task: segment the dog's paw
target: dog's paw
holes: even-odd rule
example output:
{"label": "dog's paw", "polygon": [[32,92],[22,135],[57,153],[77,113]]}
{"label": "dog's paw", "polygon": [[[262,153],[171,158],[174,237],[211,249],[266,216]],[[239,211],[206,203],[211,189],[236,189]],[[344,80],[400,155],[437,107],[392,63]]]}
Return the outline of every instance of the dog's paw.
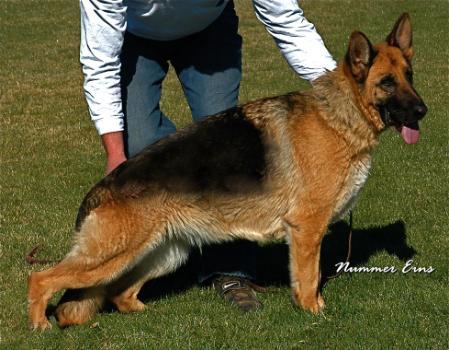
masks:
{"label": "dog's paw", "polygon": [[120,312],[125,313],[138,312],[143,311],[146,309],[146,305],[136,298],[116,298],[112,300]]}
{"label": "dog's paw", "polygon": [[318,304],[320,309],[319,312],[322,312],[324,310],[325,306],[325,302],[323,297],[320,292],[318,295]]}
{"label": "dog's paw", "polygon": [[30,322],[29,327],[31,331],[42,331],[51,329],[52,327],[51,323],[48,321],[49,320],[45,318],[40,320]]}
{"label": "dog's paw", "polygon": [[318,314],[322,312],[325,306],[324,300],[321,294],[316,295],[316,292],[309,295],[303,295],[297,288],[293,289],[292,297],[293,303],[297,306],[302,308],[314,314]]}

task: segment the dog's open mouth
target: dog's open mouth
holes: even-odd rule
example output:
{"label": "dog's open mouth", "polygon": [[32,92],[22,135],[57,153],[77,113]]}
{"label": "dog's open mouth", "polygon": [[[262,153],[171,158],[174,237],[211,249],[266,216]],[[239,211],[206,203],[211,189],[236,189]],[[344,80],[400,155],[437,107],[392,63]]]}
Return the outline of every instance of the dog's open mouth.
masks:
{"label": "dog's open mouth", "polygon": [[400,133],[403,139],[406,144],[414,144],[418,142],[420,135],[419,126],[418,122],[414,122],[406,125],[396,126],[397,131]]}

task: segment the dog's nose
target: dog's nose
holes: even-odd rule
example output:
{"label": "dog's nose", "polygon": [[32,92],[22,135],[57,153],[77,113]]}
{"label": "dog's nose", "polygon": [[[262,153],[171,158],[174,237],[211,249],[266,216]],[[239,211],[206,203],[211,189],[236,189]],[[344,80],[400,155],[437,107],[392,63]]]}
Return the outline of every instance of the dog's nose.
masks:
{"label": "dog's nose", "polygon": [[418,103],[420,104],[416,104],[413,109],[413,112],[416,118],[420,119],[424,117],[427,112],[427,106],[423,103]]}

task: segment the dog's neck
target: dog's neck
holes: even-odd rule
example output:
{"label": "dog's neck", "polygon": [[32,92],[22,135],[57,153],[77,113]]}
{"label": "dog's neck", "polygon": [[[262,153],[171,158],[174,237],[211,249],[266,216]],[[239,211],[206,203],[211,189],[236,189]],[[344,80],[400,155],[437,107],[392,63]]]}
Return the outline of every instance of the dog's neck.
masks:
{"label": "dog's neck", "polygon": [[325,74],[313,82],[313,92],[319,102],[320,107],[326,109],[327,113],[322,113],[323,117],[326,118],[330,126],[334,128],[338,134],[342,136],[355,153],[359,153],[370,152],[378,142],[378,137],[384,126],[377,114],[379,113],[365,104],[355,81],[346,75],[344,65],[339,65],[335,70]]}

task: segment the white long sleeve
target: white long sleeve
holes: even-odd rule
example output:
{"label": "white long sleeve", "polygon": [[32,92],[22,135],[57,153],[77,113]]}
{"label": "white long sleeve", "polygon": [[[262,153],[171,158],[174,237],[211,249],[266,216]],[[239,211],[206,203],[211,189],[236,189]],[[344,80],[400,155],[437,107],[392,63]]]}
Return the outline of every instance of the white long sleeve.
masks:
{"label": "white long sleeve", "polygon": [[80,59],[84,76],[84,90],[91,117],[97,129],[100,134],[123,130],[124,125],[120,84],[120,54],[123,42],[124,33],[126,29],[126,8],[121,0],[80,0],[81,14],[81,30]]}
{"label": "white long sleeve", "polygon": [[308,80],[313,80],[328,70],[332,70],[336,67],[336,63],[325,46],[322,39],[315,29],[314,25],[305,18],[296,0],[253,0],[255,11],[258,18],[265,26],[267,30],[273,37],[277,45],[289,64],[301,78]]}

